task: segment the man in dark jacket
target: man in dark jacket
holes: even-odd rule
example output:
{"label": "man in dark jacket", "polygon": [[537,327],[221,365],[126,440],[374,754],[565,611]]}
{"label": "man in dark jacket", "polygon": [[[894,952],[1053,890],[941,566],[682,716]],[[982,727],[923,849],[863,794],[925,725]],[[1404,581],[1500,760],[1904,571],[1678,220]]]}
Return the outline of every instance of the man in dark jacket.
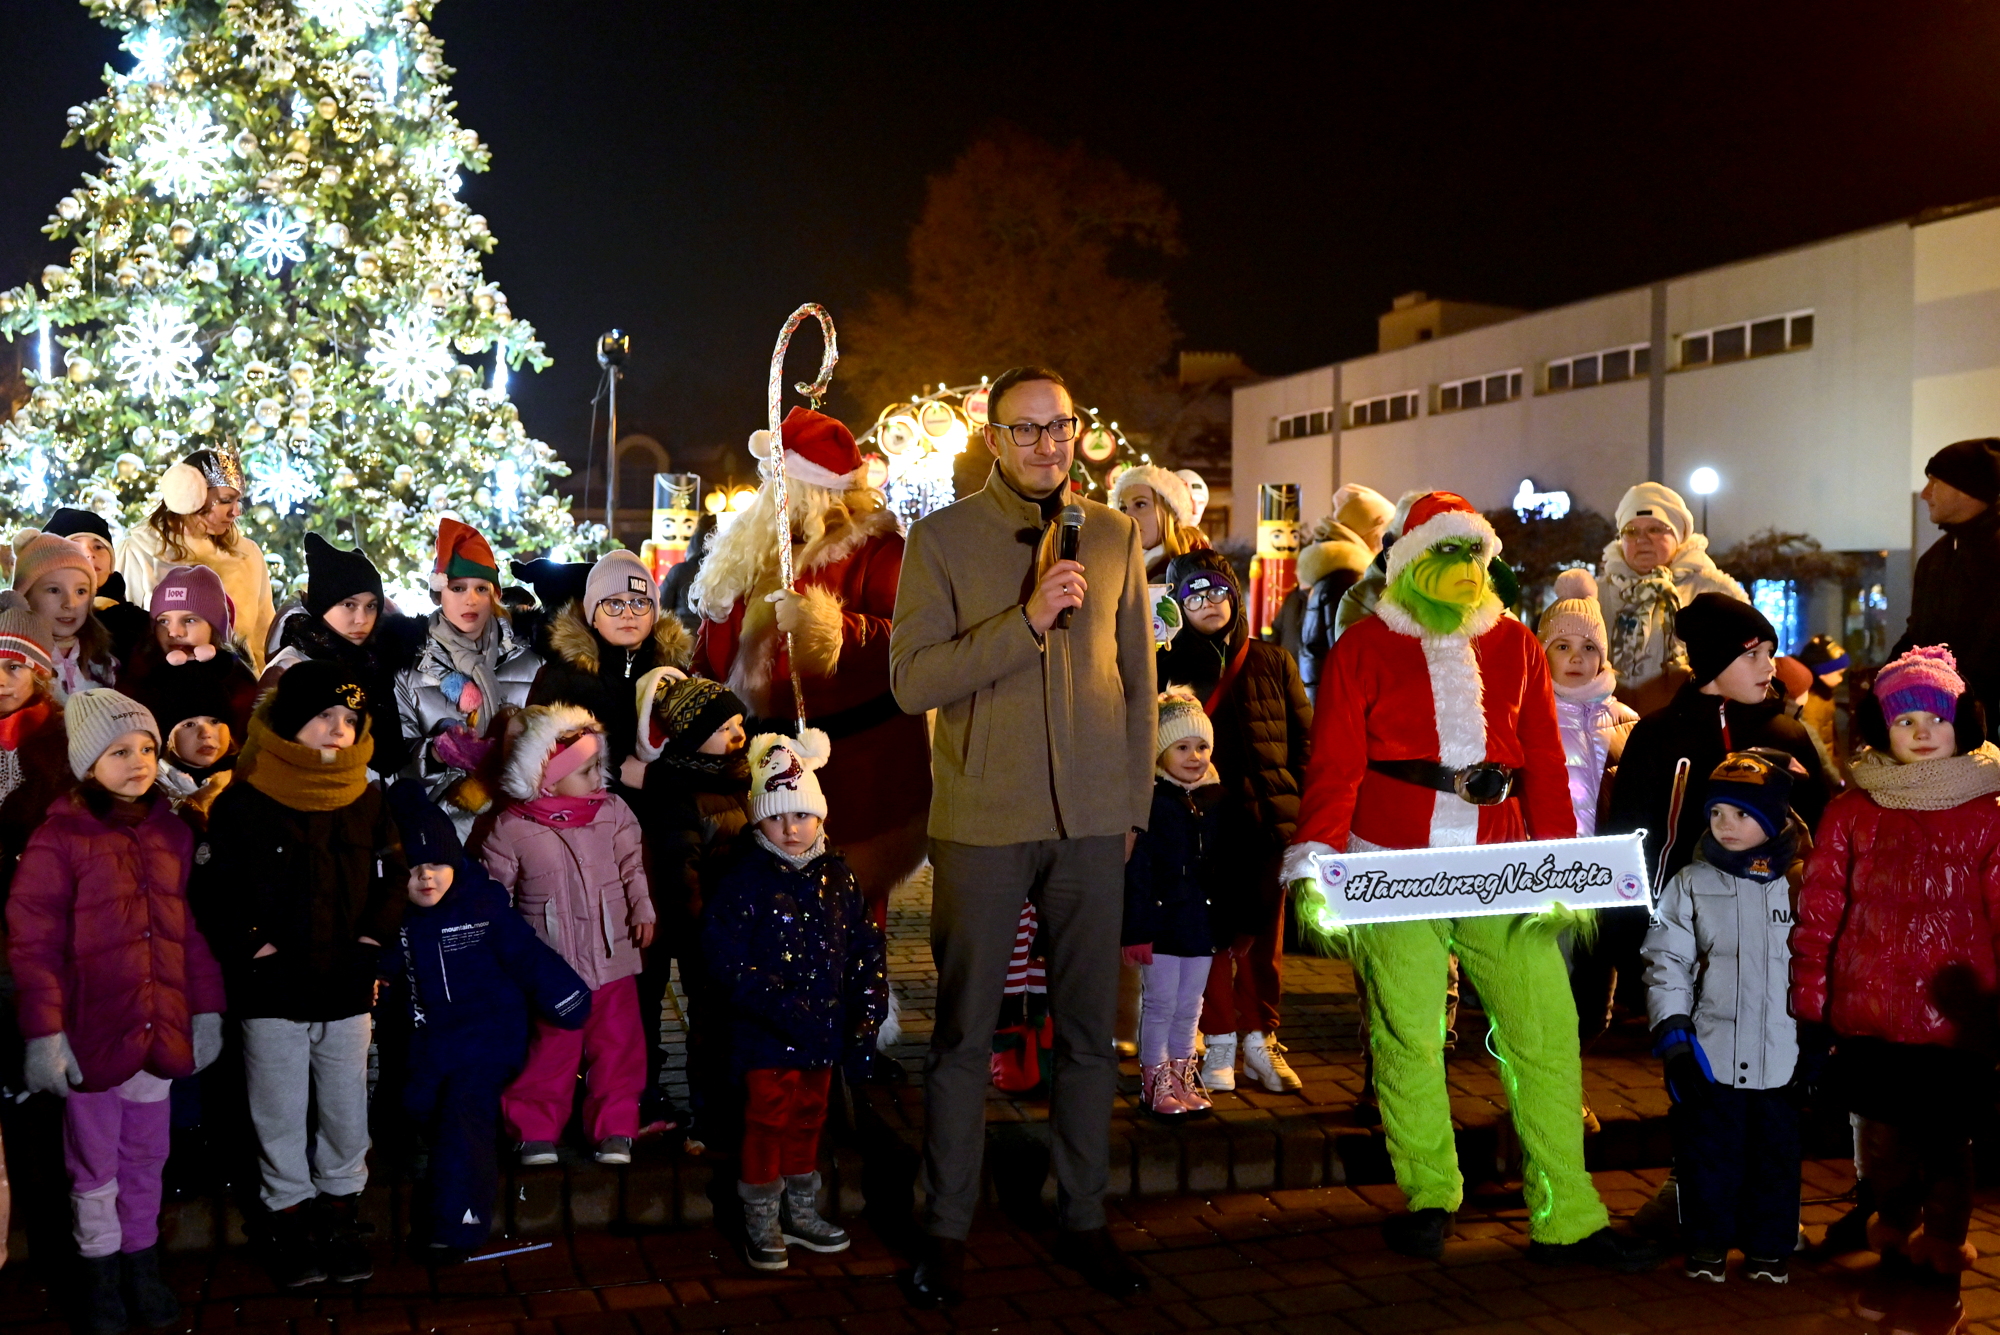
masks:
{"label": "man in dark jacket", "polygon": [[[1703,593],[1676,614],[1673,634],[1685,645],[1693,675],[1666,707],[1635,724],[1621,759],[1607,816],[1599,825],[1600,835],[1646,830],[1647,869],[1656,894],[1673,875],[1691,862],[1708,822],[1701,795],[1707,777],[1729,752],[1765,747],[1788,753],[1796,760],[1790,803],[1808,831],[1815,828],[1831,794],[1822,761],[1805,726],[1785,712],[1784,702],[1770,687],[1777,632],[1755,606],[1719,593]],[[1613,986],[1619,986],[1642,1012],[1645,1004],[1638,955],[1649,920],[1646,910],[1634,909],[1599,910],[1599,936],[1592,948],[1577,955],[1571,983],[1585,1037],[1596,1034],[1607,1024]]]}
{"label": "man in dark jacket", "polygon": [[1953,652],[1964,677],[1992,720],[2000,703],[2000,601],[1993,596],[2000,583],[2000,446],[2000,439],[1986,438],[1958,441],[1937,452],[1926,465],[1927,481],[1921,495],[1943,536],[1922,555],[1916,567],[1912,607],[1905,632],[1889,655],[1894,658],[1919,645],[1947,645]]}
{"label": "man in dark jacket", "polygon": [[1204,703],[1215,727],[1214,763],[1224,787],[1223,834],[1225,857],[1242,871],[1236,883],[1242,936],[1216,956],[1200,1023],[1208,1045],[1203,1074],[1209,1088],[1232,1089],[1240,1039],[1243,1070],[1270,1093],[1301,1088],[1276,1041],[1280,1002],[1285,898],[1277,867],[1295,832],[1313,717],[1296,662],[1278,646],[1252,637],[1235,573],[1221,553],[1200,550],[1174,558],[1166,574],[1183,606],[1184,628],[1158,659],[1157,677],[1165,685],[1188,685]]}
{"label": "man in dark jacket", "polygon": [[395,941],[384,954],[382,973],[394,990],[409,1029],[403,1107],[420,1125],[429,1152],[419,1236],[431,1265],[452,1263],[484,1243],[490,1231],[497,1187],[496,1130],[501,1092],[520,1071],[529,1041],[529,1007],[563,1029],[580,1028],[590,1013],[590,990],[560,955],[542,943],[480,864],[465,857],[453,825],[415,781],[405,780],[390,791],[389,798],[410,867],[409,906]]}

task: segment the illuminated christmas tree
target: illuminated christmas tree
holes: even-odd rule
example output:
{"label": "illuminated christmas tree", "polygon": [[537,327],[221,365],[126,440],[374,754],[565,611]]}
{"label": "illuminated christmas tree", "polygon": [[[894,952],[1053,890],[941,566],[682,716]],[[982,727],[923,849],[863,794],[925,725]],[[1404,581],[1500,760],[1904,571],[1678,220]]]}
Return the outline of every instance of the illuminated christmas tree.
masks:
{"label": "illuminated christmas tree", "polygon": [[301,574],[306,531],[350,537],[395,578],[428,566],[437,517],[448,512],[482,529],[501,550],[578,554],[602,534],[575,526],[547,479],[568,472],[548,446],[527,436],[507,392],[509,370],[550,362],[533,329],[482,274],[480,257],[494,245],[485,220],[458,200],[461,171],[486,169],[489,151],[457,123],[440,42],[428,29],[429,0],[83,0],[94,16],[121,33],[130,67],[106,72],[106,95],[70,111],[68,144],[94,149],[104,163],[58,204],[45,232],[74,244],[68,263],[0,296],[0,331],[29,341],[30,401],[0,432],[0,521],[30,524],[55,504],[93,503],[127,527],[144,521],[163,469],[197,447],[238,450],[249,476],[244,526],[286,578]]}

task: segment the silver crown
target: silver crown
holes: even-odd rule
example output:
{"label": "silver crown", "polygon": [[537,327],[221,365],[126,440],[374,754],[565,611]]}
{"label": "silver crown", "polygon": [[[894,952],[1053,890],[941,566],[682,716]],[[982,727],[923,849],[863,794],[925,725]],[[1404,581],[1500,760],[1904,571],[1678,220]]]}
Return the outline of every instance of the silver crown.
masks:
{"label": "silver crown", "polygon": [[234,488],[240,491],[245,488],[245,476],[240,456],[233,448],[226,447],[219,449],[205,449],[194,452],[183,461],[199,471],[209,486]]}

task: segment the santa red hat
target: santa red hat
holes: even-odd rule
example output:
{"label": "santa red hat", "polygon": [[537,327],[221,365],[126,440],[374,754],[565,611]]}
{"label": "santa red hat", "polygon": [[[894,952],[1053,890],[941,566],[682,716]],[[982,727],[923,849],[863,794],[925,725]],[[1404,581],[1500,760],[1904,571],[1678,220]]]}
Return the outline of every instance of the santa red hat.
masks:
{"label": "santa red hat", "polygon": [[486,539],[474,528],[450,517],[440,519],[433,570],[429,577],[429,585],[434,592],[444,590],[453,579],[480,578],[498,586],[500,579],[497,559]]}
{"label": "santa red hat", "polygon": [[1386,579],[1392,583],[1403,569],[1436,542],[1452,537],[1467,537],[1480,539],[1479,560],[1488,566],[1501,549],[1501,543],[1492,525],[1463,497],[1455,493],[1436,491],[1419,496],[1410,506],[1400,535],[1389,549],[1386,568]]}
{"label": "santa red hat", "polygon": [[[832,490],[843,491],[860,484],[865,476],[865,466],[851,431],[837,419],[803,407],[794,407],[781,425],[787,478]],[[770,431],[762,429],[750,436],[751,453],[761,461],[770,459]]]}

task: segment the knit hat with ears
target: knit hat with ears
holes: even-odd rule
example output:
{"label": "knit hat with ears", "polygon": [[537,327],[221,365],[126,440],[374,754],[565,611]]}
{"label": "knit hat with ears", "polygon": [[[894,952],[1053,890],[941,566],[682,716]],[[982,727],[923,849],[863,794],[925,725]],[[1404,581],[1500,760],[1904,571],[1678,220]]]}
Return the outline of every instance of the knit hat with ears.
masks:
{"label": "knit hat with ears", "polygon": [[760,734],[748,745],[751,776],[749,811],[752,822],[780,815],[802,813],[825,817],[829,809],[815,772],[823,767],[830,755],[830,741],[824,732],[807,726],[798,738],[772,733]]}
{"label": "knit hat with ears", "polygon": [[1408,509],[1403,528],[1395,544],[1389,548],[1385,571],[1387,581],[1393,583],[1404,568],[1417,559],[1433,544],[1451,537],[1478,539],[1480,546],[1478,557],[1482,566],[1489,566],[1500,550],[1501,543],[1492,525],[1463,497],[1455,493],[1439,491],[1422,495]]}
{"label": "knit hat with ears", "polygon": [[371,593],[380,606],[386,601],[380,573],[360,550],[340,550],[315,533],[308,532],[304,540],[308,578],[303,603],[308,613],[317,618],[348,598]]}
{"label": "knit hat with ears", "polygon": [[1541,616],[1538,636],[1544,648],[1558,637],[1577,638],[1595,646],[1603,654],[1607,654],[1608,637],[1599,602],[1596,582],[1588,570],[1573,568],[1559,573],[1554,583],[1555,600]]}
{"label": "knit hat with ears", "polygon": [[581,604],[584,619],[588,623],[594,616],[598,604],[606,598],[640,596],[652,599],[657,607],[659,592],[650,572],[640,558],[629,550],[618,549],[609,553],[593,565],[587,578]]}
{"label": "knit hat with ears", "polygon": [[15,536],[16,555],[13,588],[18,591],[25,591],[56,570],[68,568],[80,571],[94,590],[96,583],[96,572],[88,550],[78,543],[44,532],[26,530]]}
{"label": "knit hat with ears", "polygon": [[1162,755],[1178,741],[1191,737],[1198,737],[1214,745],[1213,725],[1201,703],[1190,688],[1183,686],[1170,686],[1159,696],[1157,709],[1156,756]]}
{"label": "knit hat with ears", "polygon": [[659,667],[643,675],[637,685],[637,708],[643,724],[635,741],[635,753],[642,762],[650,763],[666,753],[684,757],[694,755],[715,731],[736,716],[749,717],[748,707],[722,683],[702,678],[689,678],[677,668]]}
{"label": "knit hat with ears", "polygon": [[441,592],[454,579],[477,578],[486,580],[497,588],[500,582],[498,563],[488,542],[477,530],[453,518],[445,517],[440,520],[433,568],[428,581],[432,592]]}
{"label": "knit hat with ears", "polygon": [[24,596],[11,590],[0,591],[0,661],[25,662],[45,676],[53,674],[54,636],[50,623],[31,610]]}
{"label": "knit hat with ears", "polygon": [[209,661],[227,641],[233,629],[235,611],[233,601],[226,593],[218,574],[207,566],[183,565],[171,567],[154,587],[149,600],[149,612],[154,621],[171,611],[197,614],[213,628],[211,643],[188,651],[174,651],[167,656],[170,663],[175,661],[174,654],[181,654],[180,663],[192,657],[199,661]]}
{"label": "knit hat with ears", "polygon": [[102,755],[121,736],[136,731],[150,734],[158,747],[161,740],[159,728],[150,711],[129,697],[109,688],[92,688],[70,695],[64,705],[70,767],[74,777],[80,781],[86,777]]}
{"label": "knit hat with ears", "polygon": [[1693,530],[1693,516],[1684,499],[1673,489],[1657,482],[1645,482],[1629,488],[1616,509],[1615,523],[1620,532],[1636,517],[1650,517],[1666,524],[1673,530],[1677,543],[1684,543]]}
{"label": "knit hat with ears", "polygon": [[[860,484],[865,477],[865,467],[852,432],[835,418],[803,407],[793,407],[781,426],[787,478],[832,490],[845,491]],[[760,473],[768,475],[771,469],[771,434],[767,429],[752,433],[749,443],[750,452],[760,461]]]}
{"label": "knit hat with ears", "polygon": [[520,731],[511,740],[501,780],[502,792],[518,801],[531,801],[563,777],[586,764],[595,765],[598,789],[607,786],[608,774],[602,725],[586,710],[572,705],[542,705],[525,708],[518,716]]}

